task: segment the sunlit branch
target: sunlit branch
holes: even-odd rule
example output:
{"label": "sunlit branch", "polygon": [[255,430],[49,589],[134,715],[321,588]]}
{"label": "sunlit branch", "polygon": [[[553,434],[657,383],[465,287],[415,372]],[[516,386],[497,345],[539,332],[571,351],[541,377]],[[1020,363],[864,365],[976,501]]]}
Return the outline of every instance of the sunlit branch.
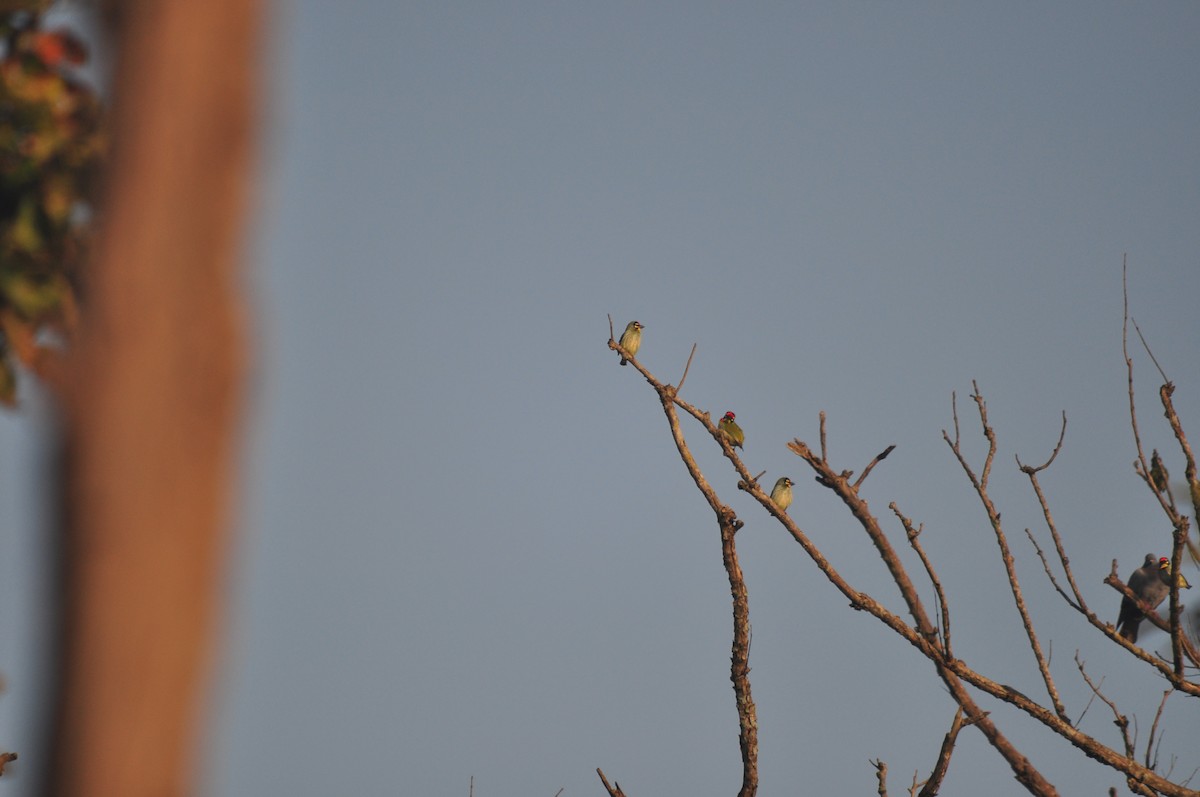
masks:
{"label": "sunlit branch", "polygon": [[929,778],[924,784],[918,797],[936,797],[948,770],[950,759],[954,750],[958,734],[961,729],[965,724],[962,708],[959,707],[952,721],[951,728],[944,737],[937,760]]}
{"label": "sunlit branch", "polygon": [[957,439],[953,443],[943,430],[943,435],[971,482],[984,508],[995,535],[1015,604],[1020,616],[1040,673],[1055,710],[1061,719],[1068,722],[1068,716],[1052,677],[1027,608],[1015,569],[1015,563],[1002,528],[1000,512],[996,508],[989,495],[987,486],[990,470],[998,448],[996,435],[988,420],[986,403],[979,391],[977,384],[973,382],[973,398],[976,404],[984,435],[989,445],[981,476],[976,478],[965,458]]}
{"label": "sunlit branch", "polygon": [[887,773],[887,764],[881,760],[873,760],[869,762],[876,768],[876,774],[878,783],[877,794],[881,797],[888,797],[887,784],[886,785]]}
{"label": "sunlit branch", "polygon": [[602,770],[597,768],[597,773],[610,797],[626,797],[625,793],[621,790],[619,783],[610,784]]}
{"label": "sunlit branch", "polygon": [[893,502],[888,506],[902,523],[911,546],[918,554],[934,588],[939,608],[941,620],[941,640],[944,653],[947,658],[954,658],[952,653],[949,609],[940,580],[937,576],[932,564],[925,552],[918,539],[923,527],[914,527],[910,518],[906,517],[898,508],[897,503]]}

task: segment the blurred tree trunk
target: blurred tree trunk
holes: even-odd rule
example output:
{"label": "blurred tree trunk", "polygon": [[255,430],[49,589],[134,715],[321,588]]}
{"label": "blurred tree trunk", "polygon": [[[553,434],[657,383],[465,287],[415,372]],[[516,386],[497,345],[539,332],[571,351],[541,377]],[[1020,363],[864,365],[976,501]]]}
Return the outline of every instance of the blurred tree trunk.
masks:
{"label": "blurred tree trunk", "polygon": [[61,679],[48,792],[60,796],[167,797],[189,793],[219,606],[220,578],[233,490],[243,367],[241,289],[238,271],[252,157],[261,7],[255,0],[139,0],[112,4],[113,45],[118,61],[114,82],[113,150],[100,214],[101,234],[83,284],[85,316],[71,357],[66,397],[64,619]]}

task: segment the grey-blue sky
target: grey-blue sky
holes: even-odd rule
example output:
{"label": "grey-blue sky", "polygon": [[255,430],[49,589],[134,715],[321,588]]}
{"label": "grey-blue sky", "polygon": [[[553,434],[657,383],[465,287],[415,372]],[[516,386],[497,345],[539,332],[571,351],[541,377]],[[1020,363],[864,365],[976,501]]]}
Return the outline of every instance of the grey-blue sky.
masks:
{"label": "grey-blue sky", "polygon": [[[831,452],[842,467],[858,469],[889,442],[899,446],[865,488],[881,517],[892,499],[920,522],[953,598],[959,654],[1031,695],[1039,693],[984,518],[940,437],[956,389],[971,452],[983,455],[967,395],[978,378],[1002,441],[994,489],[1073,717],[1087,701],[1070,660],[1075,648],[1144,724],[1157,704],[1160,685],[1073,617],[1048,590],[1020,530],[1041,527],[1035,501],[1010,463],[1046,457],[1068,412],[1067,449],[1045,480],[1089,599],[1116,614],[1117,597],[1099,583],[1113,557],[1129,572],[1147,550],[1164,550],[1168,531],[1133,476],[1120,343],[1122,253],[1130,252],[1133,311],[1174,381],[1185,417],[1199,418],[1194,300],[1200,239],[1200,11],[1193,5],[1062,4],[1046,7],[849,4],[295,4],[276,8],[262,217],[253,246],[260,342],[244,469],[242,532],[231,583],[230,626],[205,765],[207,794],[461,794],[473,773],[478,794],[596,794],[598,764],[634,794],[731,793],[738,782],[736,724],[728,677],[729,602],[715,526],[677,459],[653,394],[605,349],[606,313],[647,324],[640,360],[676,381],[693,340],[700,346],[685,390],[690,401],[745,422],[749,467],[797,478],[795,516],[854,583],[896,606],[872,547],[783,447],[793,435],[815,440],[817,410],[828,411]],[[845,605],[791,541],[733,489],[733,474],[689,427],[703,467],[748,522],[740,537],[755,629],[752,676],[761,719],[763,792],[870,790],[869,756],[887,759],[897,780],[929,766],[954,709],[930,670],[902,642]],[[1100,792],[1118,780],[1000,705],[994,717],[1065,793]],[[952,767],[947,791],[1002,795],[1019,791],[996,755],[968,731]],[[1167,748],[1189,757],[1198,721],[1183,702],[1169,705]],[[1151,365],[1142,357],[1138,369],[1148,442],[1170,448],[1153,403]],[[27,507],[5,523],[7,546],[26,545],[37,525]],[[17,707],[29,654],[3,659]],[[1115,744],[1108,718],[1093,707],[1083,729]],[[28,443],[3,445],[5,474],[19,472]],[[32,645],[32,624],[7,608],[0,619]],[[31,421],[6,419],[4,440],[28,440]],[[5,517],[29,486],[5,477]]]}

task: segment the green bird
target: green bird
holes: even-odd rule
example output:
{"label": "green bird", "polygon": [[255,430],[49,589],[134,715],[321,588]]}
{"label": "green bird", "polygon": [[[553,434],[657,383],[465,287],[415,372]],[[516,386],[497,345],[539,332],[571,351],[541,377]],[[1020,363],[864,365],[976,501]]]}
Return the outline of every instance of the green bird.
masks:
{"label": "green bird", "polygon": [[[640,347],[641,339],[641,332],[644,326],[639,322],[634,320],[627,325],[619,341],[619,345],[631,356],[636,355]],[[627,359],[623,357],[620,361],[620,365],[625,366],[627,363]]]}
{"label": "green bird", "polygon": [[1156,449],[1154,449],[1152,453],[1150,473],[1150,479],[1153,486],[1158,493],[1164,493],[1167,491],[1169,482],[1169,474]]}
{"label": "green bird", "polygon": [[735,421],[735,414],[731,411],[727,411],[718,423],[718,428],[726,437],[731,446],[737,448],[743,448],[744,440],[744,432]]}
{"label": "green bird", "polygon": [[[1171,571],[1171,567],[1170,560],[1166,557],[1161,557],[1159,560],[1160,577],[1169,585],[1169,578]],[[1191,586],[1184,575],[1181,572],[1177,577],[1177,583],[1180,589],[1190,589]]]}
{"label": "green bird", "polygon": [[784,476],[779,478],[772,489],[770,496],[772,500],[780,510],[786,513],[793,501],[792,480],[788,477]]}

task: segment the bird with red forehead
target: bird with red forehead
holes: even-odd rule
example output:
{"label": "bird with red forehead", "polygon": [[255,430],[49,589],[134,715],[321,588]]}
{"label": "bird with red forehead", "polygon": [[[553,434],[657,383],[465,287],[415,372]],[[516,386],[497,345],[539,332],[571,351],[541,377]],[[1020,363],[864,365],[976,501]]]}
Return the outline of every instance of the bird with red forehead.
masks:
{"label": "bird with red forehead", "polygon": [[731,446],[737,448],[743,448],[744,440],[744,432],[735,421],[735,414],[731,411],[727,411],[718,423],[718,428],[725,436]]}

